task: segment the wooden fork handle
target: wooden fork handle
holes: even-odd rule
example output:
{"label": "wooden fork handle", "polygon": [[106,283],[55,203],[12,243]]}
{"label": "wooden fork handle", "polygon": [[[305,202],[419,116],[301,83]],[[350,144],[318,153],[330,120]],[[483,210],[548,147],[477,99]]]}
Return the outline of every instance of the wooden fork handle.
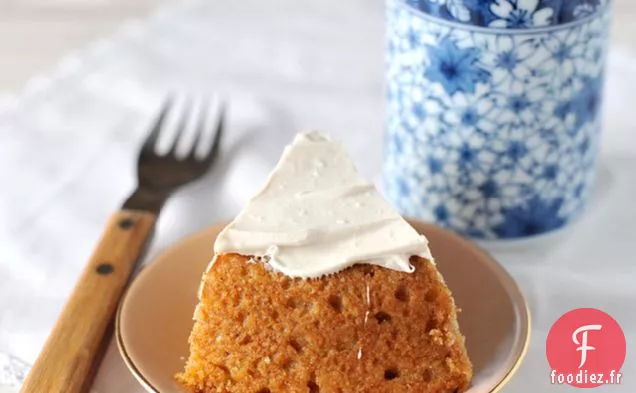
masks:
{"label": "wooden fork handle", "polygon": [[148,212],[123,210],[114,214],[110,219],[99,243],[66,304],[43,349],[22,386],[21,393],[77,393],[89,390],[92,381],[93,371],[100,359],[100,354],[110,326],[118,303],[138,259],[143,251],[156,222],[156,215]]}

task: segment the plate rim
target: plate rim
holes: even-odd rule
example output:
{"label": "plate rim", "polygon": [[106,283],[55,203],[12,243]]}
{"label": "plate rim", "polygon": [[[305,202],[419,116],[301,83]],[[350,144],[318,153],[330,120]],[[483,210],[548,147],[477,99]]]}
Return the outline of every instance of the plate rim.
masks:
{"label": "plate rim", "polygon": [[[128,295],[130,285],[124,293],[119,303],[115,318],[115,340],[121,357],[129,371],[145,390],[150,393],[162,393],[155,387],[146,378],[137,367],[133,360],[128,353],[121,331],[121,315],[123,311],[123,305]],[[137,279],[142,274],[148,269],[144,265],[139,271],[133,281]],[[194,234],[184,237],[173,245],[175,245],[185,240],[189,237],[195,235]],[[168,249],[172,247],[172,245],[160,252],[157,256],[161,255]]]}
{"label": "plate rim", "polygon": [[[148,271],[155,261],[170,250],[185,242],[202,234],[214,227],[219,227],[229,222],[222,221],[217,224],[209,225],[177,240],[158,252],[149,263],[143,266],[132,280],[122,296],[117,309],[115,320],[115,340],[122,359],[133,376],[148,393],[163,393],[150,382],[137,367],[134,361],[128,353],[121,329],[121,322],[123,307],[129,293],[129,289],[137,279]],[[440,230],[463,241],[472,243],[478,251],[486,255],[495,268],[503,274],[516,291],[523,306],[521,318],[525,317],[526,323],[523,327],[525,331],[522,346],[515,361],[506,373],[488,393],[499,393],[516,373],[520,367],[528,352],[532,334],[532,317],[529,305],[526,298],[518,284],[504,266],[499,263],[492,255],[479,244],[466,239],[443,227],[435,226]],[[417,219],[407,218],[410,224],[434,225]]]}

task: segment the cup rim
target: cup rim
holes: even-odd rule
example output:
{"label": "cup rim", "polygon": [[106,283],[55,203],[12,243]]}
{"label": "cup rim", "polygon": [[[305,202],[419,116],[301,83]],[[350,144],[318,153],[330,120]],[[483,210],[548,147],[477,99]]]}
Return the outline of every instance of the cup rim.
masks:
{"label": "cup rim", "polygon": [[437,23],[446,27],[464,30],[478,33],[496,35],[528,35],[543,34],[556,31],[571,29],[588,23],[596,19],[601,19],[610,13],[612,0],[608,0],[606,4],[600,7],[598,11],[583,18],[560,24],[555,24],[546,26],[526,28],[506,28],[481,26],[457,22],[432,15],[414,7],[401,0],[387,0],[388,4],[392,3],[396,6],[429,22]]}

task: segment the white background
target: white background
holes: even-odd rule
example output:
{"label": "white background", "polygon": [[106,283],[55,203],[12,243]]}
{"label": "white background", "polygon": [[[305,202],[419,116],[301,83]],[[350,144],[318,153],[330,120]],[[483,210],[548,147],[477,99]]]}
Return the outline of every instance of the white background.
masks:
{"label": "white background", "polygon": [[[143,17],[159,5],[173,3],[173,0],[0,0],[0,92],[19,91],[30,76],[48,70],[58,59],[67,53],[81,48],[95,39],[113,32],[122,22],[130,19]],[[636,0],[613,0],[615,4],[614,43],[636,51]],[[370,0],[369,3],[382,3],[382,0]],[[272,1],[272,7],[276,7],[276,1]]]}

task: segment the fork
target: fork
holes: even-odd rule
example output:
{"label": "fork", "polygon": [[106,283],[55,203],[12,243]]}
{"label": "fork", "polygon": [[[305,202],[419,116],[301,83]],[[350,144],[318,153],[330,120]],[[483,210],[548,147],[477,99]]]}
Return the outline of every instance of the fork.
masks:
{"label": "fork", "polygon": [[[175,110],[169,100],[162,109],[139,154],[137,167],[138,187],[118,211],[111,216],[97,246],[56,323],[42,351],[23,384],[21,393],[76,393],[87,391],[90,386],[106,345],[111,336],[113,316],[120,298],[133,271],[151,236],[162,207],[169,196],[179,187],[201,177],[211,166],[217,155],[223,128],[223,111],[221,107],[211,144],[204,146],[206,112],[204,108],[196,123],[195,140],[185,157],[179,157],[177,153],[179,142],[183,142],[189,112],[180,115],[180,121],[168,152],[164,154],[157,153],[158,141],[167,133],[166,116]],[[196,154],[201,147],[209,147],[206,154]]]}

